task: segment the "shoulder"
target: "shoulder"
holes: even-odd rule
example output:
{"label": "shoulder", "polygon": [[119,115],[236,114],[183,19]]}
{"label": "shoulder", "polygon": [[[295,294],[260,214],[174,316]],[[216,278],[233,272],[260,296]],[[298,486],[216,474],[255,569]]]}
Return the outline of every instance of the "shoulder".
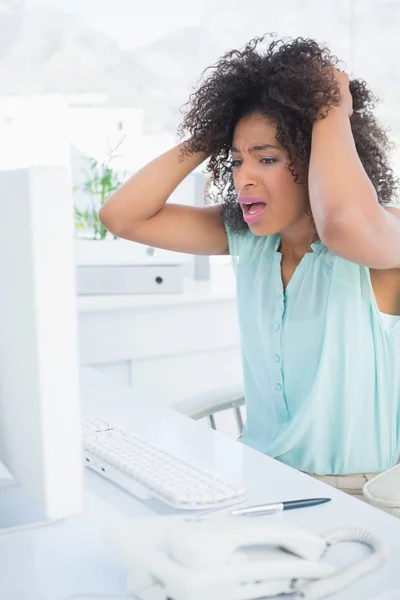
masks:
{"label": "shoulder", "polygon": [[396,217],[400,219],[400,202],[394,201],[392,201],[384,205],[384,209],[388,212],[396,216]]}
{"label": "shoulder", "polygon": [[387,212],[389,212],[395,216],[396,216],[396,218],[400,219],[400,202],[394,202],[394,201],[385,205],[384,208]]}

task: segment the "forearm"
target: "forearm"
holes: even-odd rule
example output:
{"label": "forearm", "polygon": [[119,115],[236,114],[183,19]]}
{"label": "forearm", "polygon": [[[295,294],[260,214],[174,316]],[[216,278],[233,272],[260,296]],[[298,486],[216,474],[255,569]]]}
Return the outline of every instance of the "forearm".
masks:
{"label": "forearm", "polygon": [[184,179],[207,158],[206,153],[200,152],[182,158],[183,143],[173,148],[156,158],[127,180],[117,191],[113,193],[100,210],[99,216],[104,225],[114,233],[118,235],[128,223],[130,227],[136,222],[142,222],[151,218],[161,210],[173,192]]}
{"label": "forearm", "polygon": [[367,218],[373,218],[378,205],[376,192],[358,157],[348,115],[343,110],[332,107],[326,118],[316,121],[313,127],[310,163],[309,170],[309,191],[311,207],[317,230],[320,234],[333,223],[343,223],[346,219],[346,215],[362,215]]}

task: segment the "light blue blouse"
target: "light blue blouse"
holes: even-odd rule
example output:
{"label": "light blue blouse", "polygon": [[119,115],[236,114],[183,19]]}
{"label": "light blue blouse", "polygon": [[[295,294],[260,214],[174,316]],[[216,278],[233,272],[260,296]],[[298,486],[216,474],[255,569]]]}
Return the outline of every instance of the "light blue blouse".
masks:
{"label": "light blue blouse", "polygon": [[335,256],[320,242],[312,244],[312,252],[306,253],[293,275],[284,294],[281,275],[280,235],[257,237],[249,231],[240,235],[228,231],[230,250],[236,274],[238,315],[240,327],[247,417],[242,442],[293,467],[314,474],[339,474],[380,472],[396,464],[400,454],[400,322],[390,329],[383,323],[372,288],[369,269]]}

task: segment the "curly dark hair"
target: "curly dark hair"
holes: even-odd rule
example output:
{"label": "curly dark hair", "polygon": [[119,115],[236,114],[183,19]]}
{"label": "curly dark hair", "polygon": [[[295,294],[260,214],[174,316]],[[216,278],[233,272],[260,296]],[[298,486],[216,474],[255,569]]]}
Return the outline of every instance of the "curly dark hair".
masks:
{"label": "curly dark hair", "polygon": [[[235,49],[224,54],[220,60],[203,72],[197,87],[182,110],[184,115],[177,133],[182,137],[190,135],[184,145],[183,155],[189,155],[199,151],[204,151],[211,156],[206,168],[211,175],[206,197],[208,201],[222,203],[224,222],[237,232],[249,229],[243,219],[233,184],[232,165],[230,151],[234,129],[240,118],[258,112],[273,120],[277,127],[277,141],[287,153],[291,162],[290,169],[297,182],[298,176],[295,166],[300,164],[307,172],[310,158],[312,125],[318,117],[322,106],[329,107],[339,105],[341,100],[337,82],[332,69],[339,61],[327,48],[313,40],[304,38],[271,40],[264,53],[258,47],[271,35],[265,34],[248,42],[242,51]],[[350,80],[350,89],[353,99],[353,114],[350,120],[357,151],[364,168],[375,188],[380,204],[384,205],[392,199],[397,188],[397,181],[389,164],[388,152],[391,148],[386,132],[374,116],[372,111],[377,100],[362,79]]]}

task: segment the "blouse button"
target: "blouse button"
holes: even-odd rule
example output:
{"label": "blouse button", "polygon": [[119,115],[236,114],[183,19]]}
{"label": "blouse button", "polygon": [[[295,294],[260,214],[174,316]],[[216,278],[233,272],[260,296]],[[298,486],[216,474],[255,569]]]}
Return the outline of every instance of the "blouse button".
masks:
{"label": "blouse button", "polygon": [[278,392],[282,391],[282,385],[279,383],[277,383],[275,387]]}
{"label": "blouse button", "polygon": [[278,331],[280,329],[280,325],[277,321],[275,324],[275,330]]}
{"label": "blouse button", "polygon": [[277,354],[275,354],[275,362],[278,363],[279,363],[281,359],[279,355]]}

